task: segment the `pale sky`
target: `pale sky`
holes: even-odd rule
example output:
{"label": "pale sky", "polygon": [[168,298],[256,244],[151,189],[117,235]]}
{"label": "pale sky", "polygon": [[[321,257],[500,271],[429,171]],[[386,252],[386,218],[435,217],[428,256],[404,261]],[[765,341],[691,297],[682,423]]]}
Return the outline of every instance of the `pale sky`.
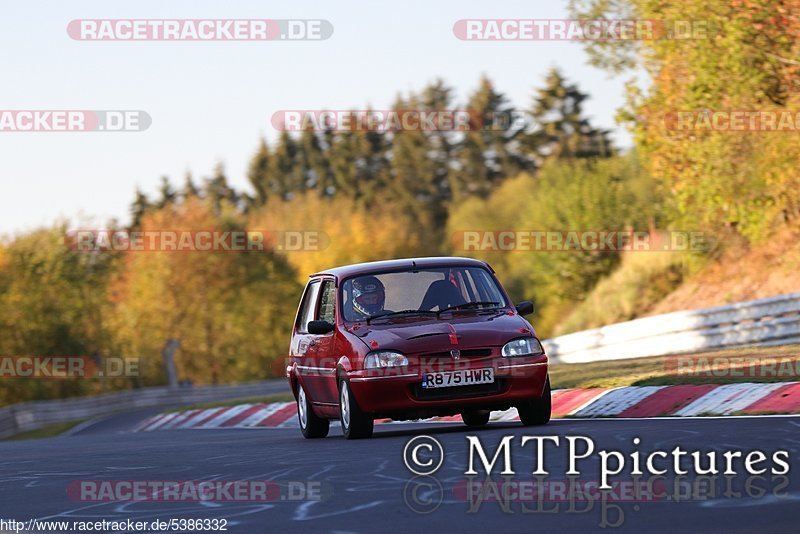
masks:
{"label": "pale sky", "polygon": [[[269,119],[280,109],[387,109],[399,92],[416,91],[439,76],[455,89],[458,103],[463,103],[483,72],[519,107],[528,107],[548,68],[556,66],[591,97],[584,108],[596,126],[612,129],[618,145],[629,146],[630,136],[614,124],[614,111],[624,103],[624,77],[613,77],[589,65],[580,43],[559,41],[521,42],[463,42],[453,35],[453,22],[466,18],[567,18],[566,1],[514,0],[499,2],[456,0],[385,2],[308,0],[293,2],[255,0],[85,1],[36,1],[0,3],[0,110],[37,109],[145,110],[153,124],[144,132],[40,133],[0,132],[0,235],[8,236],[65,218],[100,223],[112,217],[128,222],[128,208],[137,186],[149,193],[155,192],[162,174],[181,184],[188,169],[198,178],[209,175],[217,162],[222,162],[234,187],[249,189],[244,173],[262,135],[272,140],[277,134]],[[66,26],[72,19],[214,18],[235,19],[326,19],[333,24],[334,35],[326,41],[260,42],[95,42],[70,40]]]}

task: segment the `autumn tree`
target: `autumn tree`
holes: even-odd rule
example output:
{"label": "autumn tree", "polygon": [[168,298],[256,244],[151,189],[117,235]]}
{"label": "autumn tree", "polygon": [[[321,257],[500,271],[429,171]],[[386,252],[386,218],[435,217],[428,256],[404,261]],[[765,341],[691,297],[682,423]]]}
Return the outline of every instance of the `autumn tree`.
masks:
{"label": "autumn tree", "polygon": [[270,192],[270,180],[269,176],[270,162],[270,150],[265,139],[262,137],[256,152],[252,158],[249,167],[247,177],[249,182],[255,193],[253,202],[256,206],[260,206],[267,202]]}
{"label": "autumn tree", "polygon": [[593,127],[583,111],[583,104],[589,95],[579,90],[576,84],[568,83],[558,70],[554,68],[548,72],[543,87],[538,89],[529,113],[533,121],[533,129],[524,139],[523,143],[537,161],[541,162],[545,159],[566,159],[604,157],[610,157],[613,152],[607,131]]}
{"label": "autumn tree", "polygon": [[[19,236],[6,246],[0,246],[0,354],[7,356],[46,357],[50,356],[87,357],[117,356],[112,350],[112,334],[108,319],[110,309],[107,304],[108,280],[119,259],[117,255],[74,251],[69,248],[68,226],[60,223],[52,228],[36,230]],[[99,392],[110,383],[96,378],[45,379],[39,378],[4,379],[0,391],[0,405],[35,399],[58,398]],[[118,387],[126,385],[124,380],[114,384]]]}
{"label": "autumn tree", "polygon": [[[663,181],[669,200],[673,225],[719,236],[741,235],[752,241],[763,239],[783,223],[800,218],[800,183],[794,162],[800,147],[796,129],[785,131],[750,131],[746,128],[716,129],[695,123],[679,128],[674,118],[678,112],[687,112],[698,118],[705,112],[753,111],[777,116],[788,111],[793,116],[799,100],[800,5],[794,0],[717,0],[701,3],[643,0],[572,0],[572,11],[575,18],[624,18],[664,21],[668,29],[657,38],[634,43],[610,40],[586,43],[592,62],[617,72],[633,68],[645,70],[652,82],[648,88],[634,79],[629,85],[629,102],[619,116],[628,121],[634,132],[636,144],[649,172]],[[685,36],[668,33],[670,21],[691,22],[692,33]]]}
{"label": "autumn tree", "polygon": [[469,127],[457,144],[454,165],[455,169],[451,172],[450,187],[454,201],[460,201],[474,195],[485,197],[507,177],[516,175],[523,170],[532,168],[531,161],[521,153],[518,141],[523,131],[522,125],[516,124],[515,110],[510,106],[506,97],[496,90],[495,86],[486,76],[482,76],[478,87],[470,96],[466,105],[466,110],[470,115]]}
{"label": "autumn tree", "polygon": [[[296,301],[300,291],[293,270],[274,250],[260,251],[130,251],[125,254],[123,267],[112,280],[114,311],[112,317],[119,353],[141,355],[143,374],[151,384],[163,381],[161,351],[167,340],[176,339],[182,344],[176,358],[180,377],[198,383],[227,383],[268,377],[274,369],[273,361],[284,359],[286,348],[286,333],[290,330],[292,318],[284,312],[286,303]],[[244,220],[226,198],[194,198],[182,204],[150,213],[143,220],[142,231],[182,230],[246,231]]]}

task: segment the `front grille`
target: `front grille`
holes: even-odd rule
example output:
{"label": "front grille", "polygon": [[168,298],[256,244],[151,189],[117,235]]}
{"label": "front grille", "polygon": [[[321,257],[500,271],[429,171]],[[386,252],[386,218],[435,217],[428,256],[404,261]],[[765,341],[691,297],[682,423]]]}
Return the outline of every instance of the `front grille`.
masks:
{"label": "front grille", "polygon": [[419,400],[441,400],[480,396],[500,393],[504,388],[504,381],[496,378],[494,383],[439,388],[423,389],[420,384],[415,384],[412,388],[412,393],[415,398]]}
{"label": "front grille", "polygon": [[[492,355],[492,348],[478,348],[476,349],[468,349],[460,350],[460,358],[477,358],[488,357]],[[425,354],[420,357],[423,360],[435,360],[442,359],[453,360],[450,351],[444,351],[440,352]]]}

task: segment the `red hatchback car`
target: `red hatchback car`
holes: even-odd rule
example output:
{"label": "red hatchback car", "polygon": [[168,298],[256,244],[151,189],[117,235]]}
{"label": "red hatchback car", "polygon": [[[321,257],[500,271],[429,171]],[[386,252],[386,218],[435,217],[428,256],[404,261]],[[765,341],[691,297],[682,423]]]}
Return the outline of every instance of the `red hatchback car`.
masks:
{"label": "red hatchback car", "polygon": [[540,425],[549,422],[551,409],[548,359],[530,323],[522,317],[533,312],[533,303],[526,301],[513,306],[488,263],[472,259],[447,257],[393,260],[337,267],[310,276],[298,309],[292,335],[287,376],[296,399],[300,427],[305,438],[326,437],[331,419],[339,419],[347,439],[371,437],[375,418],[402,420],[460,414],[466,426],[486,425],[491,411],[517,407],[523,425]]}

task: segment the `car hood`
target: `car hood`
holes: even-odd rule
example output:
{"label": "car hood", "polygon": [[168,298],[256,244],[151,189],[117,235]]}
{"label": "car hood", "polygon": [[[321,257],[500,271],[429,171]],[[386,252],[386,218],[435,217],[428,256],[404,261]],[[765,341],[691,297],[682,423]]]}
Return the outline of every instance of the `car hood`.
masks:
{"label": "car hood", "polygon": [[[382,349],[398,350],[408,354],[449,350],[455,347],[462,348],[493,347],[502,345],[514,338],[535,335],[529,323],[518,314],[498,313],[459,314],[441,319],[429,318],[409,320],[404,318],[393,321],[367,325],[361,322],[349,330],[364,341],[371,350]],[[455,334],[455,340],[451,339],[451,334]]]}

